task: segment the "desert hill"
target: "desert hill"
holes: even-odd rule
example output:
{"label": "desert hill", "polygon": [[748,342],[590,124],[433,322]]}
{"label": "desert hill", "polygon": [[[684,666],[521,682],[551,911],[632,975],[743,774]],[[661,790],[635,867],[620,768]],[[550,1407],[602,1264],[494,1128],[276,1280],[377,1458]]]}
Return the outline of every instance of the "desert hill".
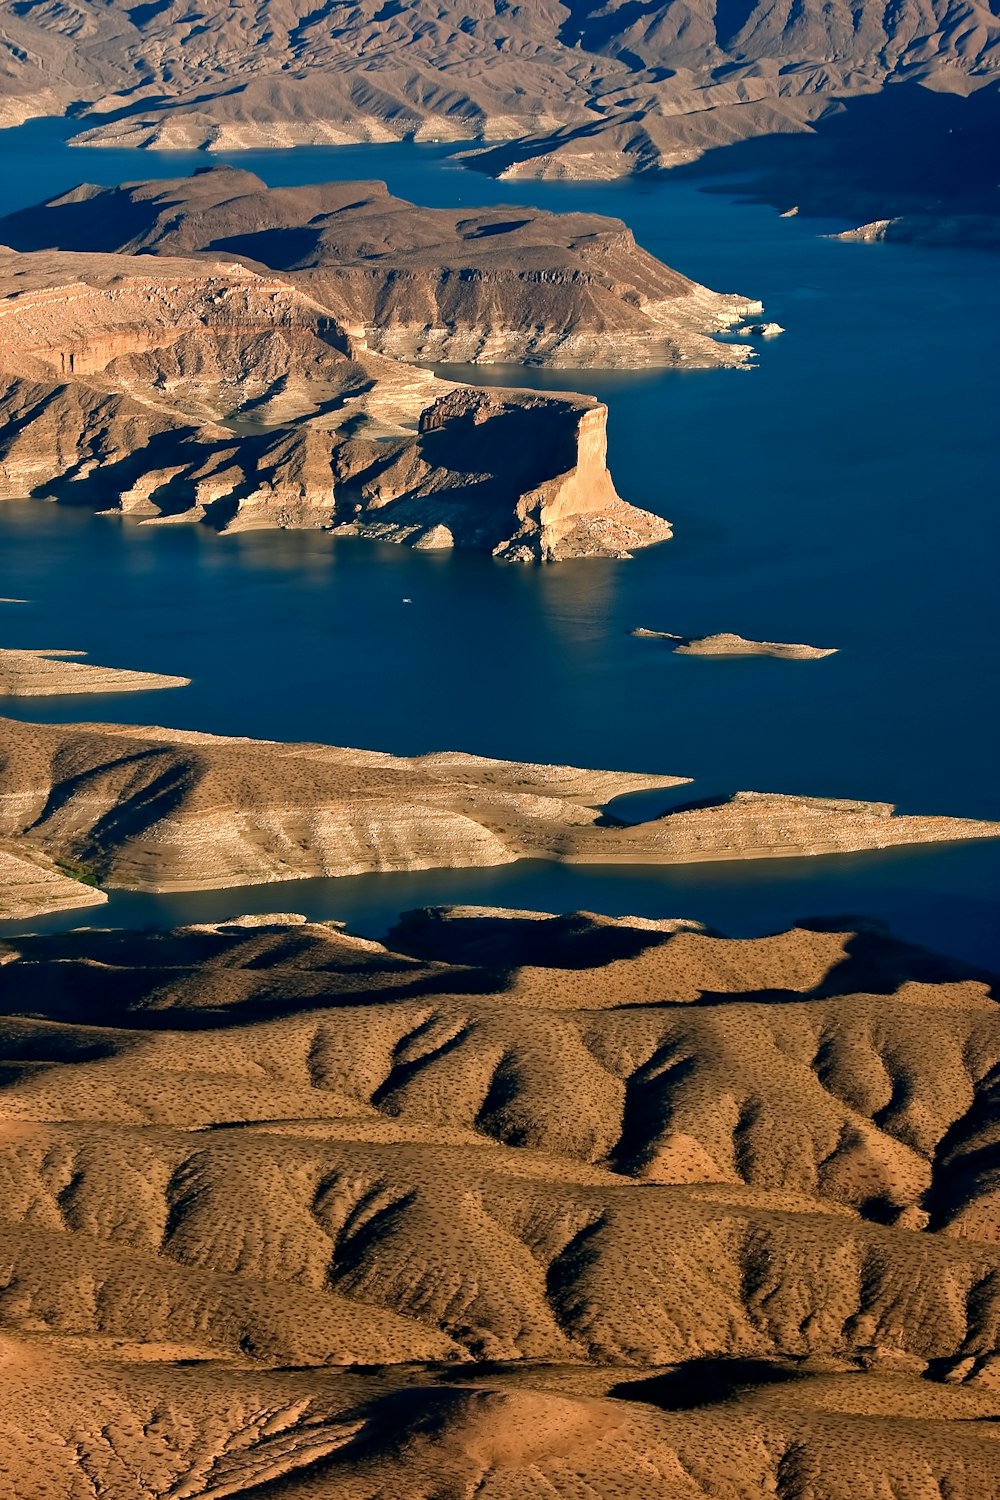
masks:
{"label": "desert hill", "polygon": [[48,202],[0,219],[0,241],[24,252],[45,249],[136,254],[233,256],[265,276],[276,272],[330,312],[355,340],[378,352],[407,359],[633,367],[646,364],[722,365],[746,362],[750,348],[711,337],[761,305],[697,285],[640,249],[624,223],[595,214],[551,214],[528,208],[461,211],[426,209],[392,196],[380,182],[339,182],[270,190],[252,173],[221,167],[171,181],[134,183],[106,189],[85,184]]}
{"label": "desert hill", "polygon": [[491,866],[531,857],[590,864],[666,864],[824,854],[939,841],[999,837],[1000,824],[969,819],[898,814],[890,804],[740,791],[728,799],[685,803],[650,821],[628,824],[605,805],[628,792],[677,786],[686,778],[505,762],[453,752],[406,758],[368,751],[248,740],[175,730],[99,725],[43,725],[0,719],[0,835],[90,872],[98,885],[151,890],[197,889],[380,871]]}
{"label": "desert hill", "polygon": [[472,546],[515,561],[586,555],[621,555],[670,535],[668,523],[619,499],[606,466],[606,408],[588,397],[452,387],[429,374],[361,348],[328,310],[275,274],[259,275],[234,262],[43,251],[24,255],[0,250],[0,498],[32,495],[126,511],[140,519],[203,522],[222,530],[274,526],[318,526],[422,546]]}
{"label": "desert hill", "polygon": [[[300,0],[269,0],[249,14],[213,2],[194,13],[172,0],[137,6],[33,0],[2,7],[3,101],[6,121],[89,106],[87,141],[214,149],[368,140],[543,137],[557,128],[646,131],[661,160],[697,154],[706,144],[808,123],[836,97],[868,94],[901,79],[962,95],[992,80],[1000,31],[996,17],[983,0],[937,0],[931,5],[869,0],[858,6],[706,3],[603,6],[592,0],[533,0],[512,10],[472,0],[460,15],[414,0],[386,7],[380,0],[364,0],[345,11]],[[678,125],[700,131],[701,140],[674,140],[664,153],[656,137]]]}
{"label": "desert hill", "polygon": [[7,1412],[0,1452],[8,1493],[20,1500],[103,1492],[115,1500],[144,1496],[434,1497],[556,1495],[727,1497],[985,1496],[1000,1476],[995,1076],[1000,1034],[990,980],[868,930],[805,927],[758,940],[729,940],[678,924],[456,910],[409,913],[386,946],[287,916],[145,934],[91,931],[5,940],[0,955],[0,1049],[3,1055],[0,1384]]}

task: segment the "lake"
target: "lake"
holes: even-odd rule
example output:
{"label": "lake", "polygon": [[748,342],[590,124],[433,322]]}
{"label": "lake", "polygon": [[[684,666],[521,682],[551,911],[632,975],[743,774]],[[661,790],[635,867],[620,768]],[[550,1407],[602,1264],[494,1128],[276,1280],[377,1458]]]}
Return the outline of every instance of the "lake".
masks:
{"label": "lake", "polygon": [[[754,371],[574,372],[447,368],[450,377],[590,391],[609,403],[610,466],[622,497],[670,517],[676,538],[627,562],[588,561],[525,569],[469,554],[428,554],[311,532],[216,536],[199,528],[152,528],[27,500],[0,506],[0,594],[30,601],[0,606],[4,645],[85,648],[98,663],[191,675],[191,688],[153,694],[0,703],[0,712],[53,721],[87,718],[356,745],[408,753],[451,747],[500,756],[692,775],[698,797],[744,788],[891,800],[907,811],[999,818],[995,612],[998,509],[994,478],[997,390],[992,334],[1000,307],[996,257],[985,253],[840,243],[823,236],[844,225],[794,217],[673,180],[591,184],[498,183],[455,165],[449,147],[401,145],[247,153],[228,159],[275,184],[378,176],[395,192],[432,205],[519,204],[605,212],[625,219],[646,249],[714,288],[759,297],[786,333],[762,347]],[[168,898],[116,893],[108,908],[47,923],[207,921],[251,910],[298,910],[380,934],[399,908],[443,900],[698,917],[734,934],[772,930],[802,916],[860,912],[891,923],[898,934],[980,962],[1000,963],[1000,843],[676,869],[564,869],[532,862],[500,869],[310,882]],[[206,156],[67,147],[67,122],[39,121],[0,133],[0,200],[4,213],[86,180],[108,182],[189,172]],[[825,661],[696,660],[627,634],[636,625],[694,635],[720,631],[841,648]]]}

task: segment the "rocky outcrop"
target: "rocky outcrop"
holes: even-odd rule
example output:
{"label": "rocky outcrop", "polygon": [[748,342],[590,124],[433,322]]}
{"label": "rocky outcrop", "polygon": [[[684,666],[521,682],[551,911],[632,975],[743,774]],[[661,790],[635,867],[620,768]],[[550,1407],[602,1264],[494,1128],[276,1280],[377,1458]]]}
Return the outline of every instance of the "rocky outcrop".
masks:
{"label": "rocky outcrop", "polygon": [[0,648],[0,697],[14,697],[143,691],[189,685],[190,678],[148,672],[98,666],[72,659],[87,653],[70,650],[19,650]]}
{"label": "rocky outcrop", "polygon": [[[421,414],[418,438],[393,447],[352,444],[336,459],[335,480],[339,496],[338,516],[356,507],[356,516],[334,522],[334,531],[434,548],[461,545],[476,547],[506,561],[553,561],[570,557],[603,556],[629,557],[632,550],[670,537],[670,523],[624,503],[616,494],[606,464],[606,407],[580,397],[557,400],[535,393],[456,388]],[[544,455],[545,468],[539,472],[539,455]]]}
{"label": "rocky outcrop", "polygon": [[785,332],[784,328],[776,322],[759,322],[741,325],[735,331],[739,337],[770,338]]}
{"label": "rocky outcrop", "polygon": [[420,544],[473,546],[516,560],[588,555],[619,556],[670,535],[667,523],[618,499],[605,464],[604,407],[588,397],[461,389],[365,350],[325,308],[271,273],[265,277],[234,263],[96,254],[6,252],[0,261],[0,498],[34,495],[121,510],[143,521],[201,521],[223,531],[256,527],[322,527]]}
{"label": "rocky outcrop", "polygon": [[233,739],[175,730],[86,725],[38,725],[0,719],[0,835],[95,872],[103,885],[150,890],[199,889],[371,872],[500,865],[528,857],[587,864],[639,863],[660,864],[838,853],[940,841],[999,837],[1000,824],[959,818],[897,815],[890,804],[742,792],[725,801],[688,804],[644,823],[629,824],[603,809],[609,801],[630,791],[679,785],[683,778],[519,764],[450,753],[406,759],[371,752]]}
{"label": "rocky outcrop", "polygon": [[784,660],[805,660],[820,659],[837,653],[838,648],[820,648],[802,644],[754,641],[732,633],[722,633],[701,637],[686,637],[668,632],[636,627],[629,633],[636,638],[662,640],[673,643],[672,650],[674,654],[711,657],[766,656]]}
{"label": "rocky outcrop", "polygon": [[549,214],[528,207],[454,211],[425,209],[391,196],[382,182],[347,182],[270,190],[251,173],[220,167],[182,179],[100,188],[88,185],[0,221],[0,240],[24,252],[54,245],[78,252],[109,251],[163,255],[230,254],[266,275],[275,271],[333,314],[354,339],[381,353],[410,360],[613,367],[745,364],[751,353],[744,345],[720,342],[713,335],[762,309],[746,297],[718,294],[685,278],[639,248],[623,222],[593,214]]}

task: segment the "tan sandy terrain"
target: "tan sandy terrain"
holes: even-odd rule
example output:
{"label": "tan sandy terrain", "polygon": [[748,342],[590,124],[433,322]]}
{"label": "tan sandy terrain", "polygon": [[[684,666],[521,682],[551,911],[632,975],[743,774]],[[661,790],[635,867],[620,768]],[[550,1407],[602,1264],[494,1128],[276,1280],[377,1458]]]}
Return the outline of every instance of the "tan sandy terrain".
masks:
{"label": "tan sandy terrain", "polygon": [[381,182],[340,182],[270,190],[252,173],[220,167],[175,180],[125,184],[110,189],[85,184],[42,205],[0,218],[0,241],[24,252],[53,247],[80,252],[231,255],[265,275],[276,272],[330,311],[354,338],[381,353],[410,360],[550,364],[569,366],[739,365],[751,358],[749,345],[719,342],[713,335],[761,311],[761,304],[742,296],[717,294],[677,273],[638,247],[622,221],[584,213],[554,214],[518,207],[461,211],[422,208],[390,195]]}
{"label": "tan sandy terrain", "polygon": [[674,654],[712,657],[765,656],[786,660],[805,660],[820,659],[836,653],[838,648],[820,648],[802,644],[750,640],[733,633],[720,633],[702,637],[689,637],[643,628],[636,628],[630,632],[635,638],[664,640],[675,643],[672,648]]}
{"label": "tan sandy terrain", "polygon": [[982,1500],[1000,1479],[996,1073],[1000,1025],[988,978],[869,930],[803,927],[765,939],[728,940],[675,923],[453,909],[408,914],[385,946],[287,916],[148,934],[90,931],[11,939],[0,947],[1,1126],[0,1311],[1,1470],[11,1500],[208,1496],[379,1497],[554,1496],[823,1497],[944,1496]]}
{"label": "tan sandy terrain", "polygon": [[103,667],[73,659],[87,653],[73,650],[18,650],[0,647],[0,696],[12,697],[56,695],[84,693],[114,693],[126,691],[143,691],[189,685],[190,678],[118,668]]}
{"label": "tan sandy terrain", "polygon": [[0,498],[34,495],[121,510],[142,520],[203,522],[221,530],[320,526],[415,545],[475,547],[514,562],[589,555],[620,556],[671,535],[668,523],[619,499],[606,465],[606,408],[590,397],[457,387],[360,347],[325,308],[274,274],[260,275],[235,262],[50,252],[23,254],[0,251]]}
{"label": "tan sandy terrain", "polygon": [[0,719],[0,834],[81,866],[108,886],[159,891],[233,886],[308,877],[436,868],[486,867],[533,857],[575,863],[682,864],[701,861],[826,854],[941,841],[999,837],[1000,824],[961,818],[896,814],[891,804],[739,791],[727,800],[687,803],[649,821],[630,824],[603,809],[625,793],[681,785],[685,778],[508,762],[451,752],[408,758],[368,751],[222,737],[185,731],[100,725],[43,725]]}

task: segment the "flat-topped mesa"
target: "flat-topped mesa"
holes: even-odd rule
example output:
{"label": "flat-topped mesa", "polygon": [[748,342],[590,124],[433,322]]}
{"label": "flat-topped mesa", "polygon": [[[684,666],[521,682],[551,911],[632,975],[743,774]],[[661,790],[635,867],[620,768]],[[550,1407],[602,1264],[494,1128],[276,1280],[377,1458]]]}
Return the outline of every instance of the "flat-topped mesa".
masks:
{"label": "flat-topped mesa", "polygon": [[492,866],[529,858],[592,864],[632,863],[669,864],[880,849],[894,845],[1000,836],[1000,824],[945,817],[896,816],[890,804],[740,792],[726,802],[687,805],[647,822],[629,825],[605,811],[608,802],[629,792],[682,785],[683,778],[507,762],[454,753],[405,758],[358,750],[235,739],[174,730],[98,725],[40,725],[0,719],[0,836],[94,871],[104,885],[150,890],[197,889],[382,871]]}
{"label": "flat-topped mesa", "polygon": [[0,239],[25,252],[53,246],[81,252],[110,251],[163,255],[233,255],[264,273],[277,272],[323,306],[370,349],[407,360],[604,367],[743,365],[753,356],[749,346],[716,340],[715,334],[761,312],[761,303],[740,296],[719,294],[686,278],[637,246],[630,230],[618,220],[585,213],[552,214],[529,207],[460,210],[426,209],[392,196],[382,182],[352,182],[272,189],[248,172],[218,167],[181,179],[101,188],[88,185],[0,220]]}
{"label": "flat-topped mesa", "polygon": [[450,383],[362,348],[327,308],[274,274],[216,261],[93,253],[0,251],[0,499],[37,495],[128,512],[140,520],[204,522],[220,530],[325,526],[422,546],[470,546],[516,561],[589,555],[620,556],[671,535],[667,522],[618,499],[606,467],[604,408],[589,397],[467,389],[449,401]]}

